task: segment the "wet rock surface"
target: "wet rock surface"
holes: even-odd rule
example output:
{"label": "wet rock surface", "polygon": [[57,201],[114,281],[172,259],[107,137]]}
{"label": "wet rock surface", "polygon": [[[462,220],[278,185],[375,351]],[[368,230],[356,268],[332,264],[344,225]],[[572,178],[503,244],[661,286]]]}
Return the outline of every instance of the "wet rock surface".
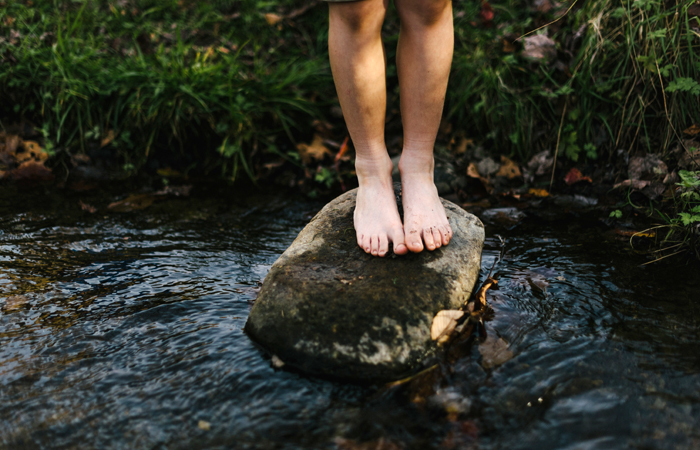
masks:
{"label": "wet rock surface", "polygon": [[[245,328],[250,337],[286,365],[309,373],[356,380],[379,381],[398,379],[429,365],[437,347],[429,335],[432,320],[439,310],[459,307],[469,296],[478,276],[485,229],[477,218],[448,201],[442,200],[455,235],[449,245],[431,252],[381,258],[368,255],[357,246],[352,219],[356,193],[353,189],[327,204],[301,232],[293,243],[274,264],[264,282]],[[401,208],[398,183],[394,188]]]}

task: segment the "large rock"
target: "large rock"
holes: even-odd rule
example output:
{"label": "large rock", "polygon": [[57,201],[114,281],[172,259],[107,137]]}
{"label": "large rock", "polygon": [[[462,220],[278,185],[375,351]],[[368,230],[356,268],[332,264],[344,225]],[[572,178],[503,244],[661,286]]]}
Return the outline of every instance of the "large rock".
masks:
{"label": "large rock", "polygon": [[249,336],[288,365],[309,373],[358,380],[382,381],[401,378],[425,367],[436,353],[436,343],[431,340],[430,331],[433,317],[441,310],[458,308],[470,294],[478,275],[484,236],[484,227],[477,218],[448,201],[442,199],[454,236],[449,245],[431,252],[379,258],[368,255],[357,246],[353,223],[356,189],[342,195],[325,206],[301,232],[292,244],[273,265],[264,282],[245,328]]}

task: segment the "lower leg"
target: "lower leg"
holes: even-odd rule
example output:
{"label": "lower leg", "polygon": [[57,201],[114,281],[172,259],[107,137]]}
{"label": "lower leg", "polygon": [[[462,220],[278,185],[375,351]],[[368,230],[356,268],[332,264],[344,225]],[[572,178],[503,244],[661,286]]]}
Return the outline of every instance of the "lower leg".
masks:
{"label": "lower leg", "polygon": [[407,247],[414,253],[424,249],[433,250],[449,243],[452,232],[433,180],[434,161],[433,148],[440,123],[453,52],[454,38],[451,1],[447,0],[395,0],[401,20],[401,28],[397,56],[397,62],[400,88],[401,110],[404,132],[404,148],[399,166],[401,174],[404,210],[404,229]]}
{"label": "lower leg", "polygon": [[329,51],[331,66],[342,110],[356,153],[356,170],[359,183],[354,220],[358,245],[368,253],[379,256],[386,255],[391,241],[395,253],[402,254],[408,252],[404,242],[403,228],[396,204],[391,177],[392,164],[387,152],[384,140],[384,128],[386,100],[384,48],[381,39],[381,29],[387,5],[386,0],[365,0],[354,2],[330,3],[329,8],[330,27],[329,36]]}

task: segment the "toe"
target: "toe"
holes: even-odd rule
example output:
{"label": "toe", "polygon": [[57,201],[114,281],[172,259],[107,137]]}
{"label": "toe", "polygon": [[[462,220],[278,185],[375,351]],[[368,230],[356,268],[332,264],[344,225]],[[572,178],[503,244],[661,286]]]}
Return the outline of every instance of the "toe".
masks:
{"label": "toe", "polygon": [[405,236],[407,249],[413,252],[421,252],[424,247],[420,235],[419,231],[414,229],[407,232]]}
{"label": "toe", "polygon": [[437,228],[439,232],[443,246],[447,245],[449,242],[449,238],[447,234],[447,230],[445,226],[439,226]]}
{"label": "toe", "polygon": [[371,237],[371,242],[370,246],[371,250],[371,254],[374,256],[378,256],[379,246],[379,237],[375,235]]}
{"label": "toe", "polygon": [[433,237],[435,244],[435,248],[440,248],[443,244],[442,236],[439,227],[433,227],[432,230]]}
{"label": "toe", "polygon": [[404,233],[403,228],[396,228],[390,233],[389,238],[393,245],[393,250],[395,254],[399,255],[403,255],[407,253],[409,249],[408,248],[405,241],[405,237]]}
{"label": "toe", "polygon": [[370,253],[371,251],[371,243],[370,236],[366,236],[366,234],[363,238],[361,247],[366,253]]}
{"label": "toe", "polygon": [[452,229],[448,222],[448,224],[445,226],[446,230],[447,238],[447,242],[449,242],[452,238],[454,234]]}
{"label": "toe", "polygon": [[388,242],[389,244],[388,237],[385,235],[380,235],[379,237],[378,256],[382,257],[385,256],[388,251]]}
{"label": "toe", "polygon": [[363,235],[361,235],[358,231],[356,234],[357,243],[360,248],[364,248],[363,243]]}
{"label": "toe", "polygon": [[426,248],[430,251],[434,250],[436,247],[435,242],[433,237],[432,228],[425,228],[422,233]]}

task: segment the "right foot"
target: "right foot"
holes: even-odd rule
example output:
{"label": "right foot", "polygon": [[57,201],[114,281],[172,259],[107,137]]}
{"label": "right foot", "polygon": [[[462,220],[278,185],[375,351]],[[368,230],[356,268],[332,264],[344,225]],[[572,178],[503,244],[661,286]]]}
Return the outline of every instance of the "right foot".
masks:
{"label": "right foot", "polygon": [[393,245],[394,254],[402,255],[408,252],[405,242],[403,227],[398,210],[391,177],[392,163],[388,155],[383,155],[379,161],[373,161],[356,160],[356,168],[359,184],[354,215],[354,224],[356,232],[358,245],[367,253],[382,257],[388,253],[390,241]]}

